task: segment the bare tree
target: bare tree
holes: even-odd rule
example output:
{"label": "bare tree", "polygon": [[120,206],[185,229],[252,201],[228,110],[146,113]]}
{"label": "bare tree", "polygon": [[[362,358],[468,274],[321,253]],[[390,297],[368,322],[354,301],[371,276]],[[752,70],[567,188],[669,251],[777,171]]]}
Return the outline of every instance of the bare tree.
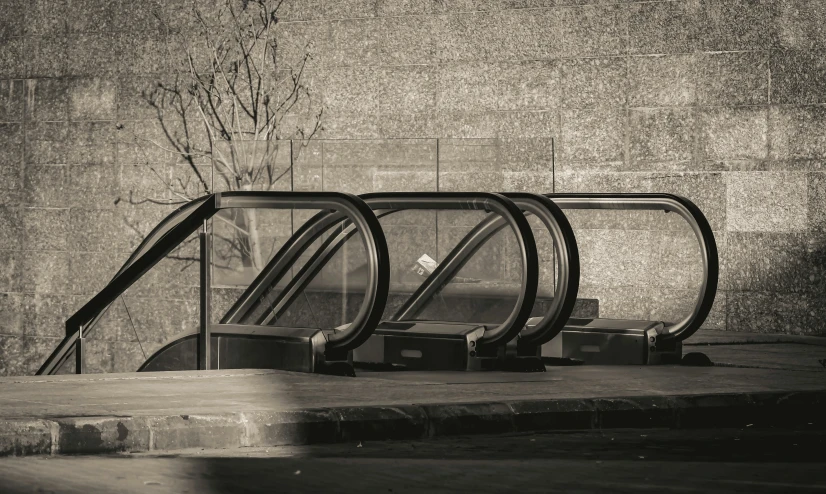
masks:
{"label": "bare tree", "polygon": [[[145,202],[171,204],[188,202],[201,194],[222,190],[283,190],[284,179],[289,177],[294,156],[289,157],[286,166],[279,165],[276,158],[284,153],[297,154],[321,130],[322,108],[317,111],[306,110],[311,118],[302,125],[288,125],[289,118],[297,108],[312,102],[309,87],[305,84],[307,63],[312,59],[309,45],[290,63],[284,62],[277,32],[279,13],[285,0],[217,0],[213,2],[195,2],[186,12],[184,26],[173,25],[162,12],[157,15],[165,27],[168,55],[174,65],[172,81],[161,82],[143,94],[145,101],[155,109],[162,133],[161,139],[143,139],[152,145],[176,155],[189,172],[182,178],[169,178],[149,167],[171,199],[128,198],[134,204]],[[255,209],[246,209],[215,218],[231,226],[232,235],[222,237],[228,256],[240,257],[243,266],[260,268],[266,260],[263,255]],[[292,147],[290,140],[301,144]]]}

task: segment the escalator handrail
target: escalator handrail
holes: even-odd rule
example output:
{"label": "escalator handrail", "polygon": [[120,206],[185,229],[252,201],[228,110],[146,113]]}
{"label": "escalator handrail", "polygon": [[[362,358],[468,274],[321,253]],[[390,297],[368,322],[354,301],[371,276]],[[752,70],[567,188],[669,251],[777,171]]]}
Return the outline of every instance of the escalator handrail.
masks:
{"label": "escalator handrail", "polygon": [[699,243],[703,267],[703,278],[694,308],[686,317],[679,321],[665,326],[663,337],[681,342],[694,334],[701,326],[710,312],[714,302],[718,285],[719,271],[718,252],[713,232],[707,219],[700,209],[690,200],[679,195],[662,193],[556,193],[546,195],[563,209],[602,209],[625,210],[663,210],[677,213],[687,222],[692,229]]}
{"label": "escalator handrail", "polygon": [[[343,211],[349,221],[362,233],[361,237],[367,259],[367,285],[361,307],[350,325],[344,330],[327,335],[326,351],[346,352],[359,346],[367,340],[380,321],[387,301],[390,279],[390,269],[388,248],[383,230],[372,209],[357,196],[348,193],[336,192],[291,192],[297,196],[309,198],[299,208],[307,209],[327,209],[333,211]],[[297,204],[284,200],[274,193],[255,200],[247,194],[240,192],[225,192],[218,197],[218,208],[282,207],[288,206],[299,209]]]}
{"label": "escalator handrail", "polygon": [[294,260],[304,253],[315,240],[329,230],[331,226],[343,220],[344,214],[321,211],[302,224],[296,232],[289,238],[249,285],[220,320],[220,324],[239,324],[262,303],[268,289],[276,285],[287,273],[294,264]]}
{"label": "escalator handrail", "polygon": [[[555,203],[541,194],[517,193],[502,193],[528,214],[536,215],[543,223],[551,235],[559,264],[553,302],[540,320],[520,333],[520,343],[537,346],[549,341],[561,331],[571,314],[578,294],[579,278],[579,256],[574,233],[565,215]],[[420,286],[417,290],[395,313],[391,320],[400,320],[412,318],[439,290],[437,279],[444,277],[453,277],[470,257],[505,226],[502,217],[492,217],[480,223],[462,239]]]}
{"label": "escalator handrail", "polygon": [[577,241],[570,223],[562,210],[554,202],[539,194],[518,192],[502,194],[514,201],[520,208],[537,217],[548,230],[553,241],[556,264],[556,282],[553,300],[542,319],[533,327],[529,327],[520,333],[520,339],[523,344],[539,346],[551,340],[561,332],[573,311],[578,293],[580,278],[580,262]]}
{"label": "escalator handrail", "polygon": [[[486,330],[479,343],[485,345],[498,345],[506,343],[517,336],[529,318],[536,298],[538,287],[538,255],[532,230],[525,216],[515,203],[501,194],[476,192],[408,192],[386,193],[365,193],[360,196],[372,209],[436,209],[483,210],[496,213],[504,219],[515,235],[521,255],[521,287],[515,306],[504,322],[493,328]],[[453,276],[436,276],[433,281],[440,288],[450,281]],[[417,305],[416,300],[410,305]]]}
{"label": "escalator handrail", "polygon": [[[538,285],[538,258],[531,228],[518,207],[502,196],[494,194],[458,192],[423,192],[419,193],[395,192],[391,193],[368,193],[360,196],[380,217],[402,210],[412,209],[497,210],[496,219],[502,218],[502,228],[509,224],[515,230],[523,257],[523,281],[520,294],[512,312],[505,322],[487,333],[486,343],[496,344],[512,339],[528,319],[534,303]],[[323,222],[326,229],[340,226],[341,232],[336,236],[331,236],[302,268],[272,303],[271,313],[264,319],[251,322],[261,324],[279,316],[279,311],[286,307],[321,269],[354,232],[352,228],[344,224],[336,226],[335,221],[345,221],[340,218],[334,221],[319,214],[305,224],[307,230],[314,228],[313,222]],[[268,265],[262,272],[261,279],[252,283],[242,298],[257,294],[263,294],[275,279],[275,265]],[[302,253],[315,238],[298,231],[288,242],[292,251]],[[429,299],[408,299],[407,305],[417,304],[416,312],[420,310]],[[433,280],[435,293],[451,278]],[[461,265],[451,272],[453,276],[472,255],[475,249],[462,258]],[[233,312],[232,316],[236,321],[249,316],[249,312],[241,313]],[[255,284],[271,280],[265,287]]]}
{"label": "escalator handrail", "polygon": [[89,323],[97,320],[97,316],[143,275],[217,212],[226,208],[281,208],[342,210],[366,234],[362,236],[368,258],[368,288],[360,311],[348,329],[337,334],[336,344],[346,346],[356,342],[366,340],[381,318],[386,302],[389,285],[389,259],[384,234],[372,210],[357,197],[351,194],[331,192],[236,191],[216,193],[196,199],[167,216],[147,237],[110,282],[66,321],[66,336],[41,367],[37,374],[50,374],[56,371],[69,355],[78,336],[89,329]]}

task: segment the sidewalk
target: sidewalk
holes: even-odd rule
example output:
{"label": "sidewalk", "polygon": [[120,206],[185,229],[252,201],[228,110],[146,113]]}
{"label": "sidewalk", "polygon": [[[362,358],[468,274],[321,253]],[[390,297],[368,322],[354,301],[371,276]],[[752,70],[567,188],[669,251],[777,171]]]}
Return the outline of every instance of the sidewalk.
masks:
{"label": "sidewalk", "polygon": [[711,367],[657,366],[642,367],[598,366],[549,367],[547,373],[360,372],[357,378],[252,370],[16,377],[0,379],[0,455],[65,454],[237,447],[390,439],[413,439],[445,435],[571,429],[642,427],[742,427],[749,423],[783,424],[821,422],[826,410],[826,368],[818,361],[826,358],[826,339],[801,337],[700,332],[688,341],[683,353],[705,352],[717,366]]}

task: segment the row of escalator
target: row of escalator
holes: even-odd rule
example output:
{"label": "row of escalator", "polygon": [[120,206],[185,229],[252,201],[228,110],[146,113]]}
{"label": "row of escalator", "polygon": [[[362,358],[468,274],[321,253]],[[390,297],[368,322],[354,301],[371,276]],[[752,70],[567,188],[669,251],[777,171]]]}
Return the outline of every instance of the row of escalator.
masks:
{"label": "row of escalator", "polygon": [[[359,369],[543,372],[549,365],[565,363],[644,365],[681,363],[682,342],[702,326],[712,307],[718,282],[718,254],[712,229],[700,209],[686,198],[670,194],[555,194],[455,192],[403,192],[356,195],[331,192],[238,192],[213,193],[185,204],[165,218],[146,237],[108,284],[66,321],[66,336],[39,369],[38,374],[55,374],[74,363],[74,372],[85,373],[88,336],[107,310],[125,291],[186,240],[197,234],[200,244],[200,322],[148,354],[137,371],[258,368],[354,376]],[[691,228],[699,246],[702,277],[693,309],[678,321],[639,320],[573,317],[580,286],[580,258],[576,235],[566,214],[567,210],[630,210],[675,213]],[[244,284],[232,291],[233,301],[217,315],[213,298],[215,219],[228,213],[251,209],[289,211],[291,219],[304,218],[298,229],[292,226],[276,251]],[[435,216],[437,232],[429,236],[440,244],[436,260],[415,250],[416,230]],[[495,265],[501,275],[492,280],[472,275]]]}

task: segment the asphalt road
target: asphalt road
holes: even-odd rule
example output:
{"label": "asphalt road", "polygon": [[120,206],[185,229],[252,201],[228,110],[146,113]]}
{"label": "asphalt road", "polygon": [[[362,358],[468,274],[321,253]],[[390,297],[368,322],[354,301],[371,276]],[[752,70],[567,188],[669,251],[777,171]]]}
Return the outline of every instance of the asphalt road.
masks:
{"label": "asphalt road", "polygon": [[752,428],[717,430],[636,430],[460,437],[427,441],[408,441],[225,450],[191,450],[169,454],[147,453],[112,456],[7,458],[0,460],[0,493],[91,492],[182,493],[336,492],[374,492],[378,493],[439,492],[684,492],[826,492],[826,431],[814,424],[804,430],[756,430]]}

